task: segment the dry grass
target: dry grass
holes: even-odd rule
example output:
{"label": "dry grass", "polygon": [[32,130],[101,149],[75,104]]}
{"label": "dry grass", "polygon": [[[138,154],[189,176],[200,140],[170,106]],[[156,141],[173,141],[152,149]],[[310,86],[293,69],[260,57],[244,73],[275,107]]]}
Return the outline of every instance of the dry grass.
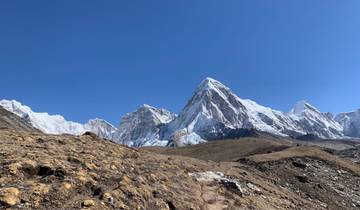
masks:
{"label": "dry grass", "polygon": [[[205,199],[207,193],[222,199],[217,201],[215,206],[224,206],[229,209],[294,209],[298,204],[306,209],[314,209],[316,206],[299,197],[294,193],[276,186],[250,171],[245,174],[243,170],[228,163],[218,163],[185,157],[161,155],[146,151],[130,148],[97,138],[92,135],[75,136],[67,135],[47,135],[39,133],[16,132],[8,130],[0,130],[0,189],[15,188],[20,192],[12,209],[77,209],[83,207],[90,209],[145,209],[150,210],[187,209],[202,210],[212,205],[214,201]],[[266,197],[262,197],[248,189],[249,194],[243,197],[239,196],[218,183],[202,183],[195,180],[188,174],[192,172],[202,172],[204,171],[219,171],[231,176],[240,182],[245,190],[247,181],[253,183],[261,188]],[[285,195],[289,195],[286,201],[287,205],[283,205]],[[249,147],[257,142],[252,142]],[[0,209],[2,204],[0,199]]]}
{"label": "dry grass", "polygon": [[[283,149],[285,142],[268,139],[258,139],[248,138],[237,140],[213,142],[186,148],[148,148],[138,150],[100,139],[93,135],[74,136],[68,135],[47,135],[39,133],[17,132],[9,130],[0,130],[0,188],[16,188],[20,192],[12,209],[77,209],[83,207],[90,209],[145,209],[149,210],[188,209],[201,210],[206,209],[210,206],[220,210],[224,207],[231,209],[325,209],[318,204],[311,202],[290,188],[284,188],[277,185],[265,174],[255,169],[249,168],[237,162],[223,162],[250,155],[255,159],[262,156],[256,154]],[[189,172],[219,171],[239,182],[246,194],[242,197],[217,182],[202,183],[191,178]],[[215,160],[220,162],[205,161],[189,157],[161,155],[149,151],[165,151],[170,154],[184,154],[209,160]],[[325,155],[321,152],[303,149],[296,152],[311,155]],[[261,190],[261,194],[246,186],[250,182]],[[344,163],[340,160],[332,160],[340,164]],[[274,157],[264,155],[270,160]],[[274,152],[268,155],[278,154]],[[293,151],[289,149],[283,151]]]}
{"label": "dry grass", "polygon": [[276,140],[264,138],[242,138],[234,140],[226,140],[209,142],[202,144],[184,147],[175,148],[157,147],[145,147],[140,150],[145,150],[162,154],[184,156],[201,159],[202,160],[210,160],[218,162],[233,161],[246,156],[277,151],[290,147],[292,145],[290,142],[283,140]]}

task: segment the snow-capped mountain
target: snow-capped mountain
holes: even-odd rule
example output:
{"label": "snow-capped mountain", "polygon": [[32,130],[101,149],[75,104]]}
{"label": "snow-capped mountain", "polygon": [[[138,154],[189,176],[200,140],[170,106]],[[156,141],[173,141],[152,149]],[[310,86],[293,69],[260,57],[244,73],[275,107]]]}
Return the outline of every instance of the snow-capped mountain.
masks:
{"label": "snow-capped mountain", "polygon": [[202,139],[214,139],[226,135],[226,130],[243,128],[248,129],[254,128],[260,130],[280,135],[284,135],[288,131],[296,131],[296,127],[294,127],[292,121],[286,117],[283,113],[266,107],[261,106],[250,100],[244,100],[235,95],[230,89],[218,81],[207,77],[198,87],[192,97],[179,115],[169,126],[173,130],[179,130],[179,129],[188,134],[197,133]]}
{"label": "snow-capped mountain", "polygon": [[360,137],[360,109],[357,110],[352,112],[345,113],[341,113],[336,116],[335,119],[338,123],[339,122],[341,126],[342,124],[344,135],[352,137]]}
{"label": "snow-capped mountain", "polygon": [[165,125],[173,120],[177,115],[171,112],[164,109],[158,109],[151,106],[145,104],[134,112],[129,113],[124,116],[121,121],[118,131],[117,142],[131,146],[148,146],[153,145],[164,146],[168,144],[168,140],[162,139],[161,135],[166,127]]}
{"label": "snow-capped mountain", "polygon": [[341,138],[345,136],[360,137],[360,110],[353,112],[340,114],[334,119],[331,113],[323,113],[305,101],[299,101],[290,112],[286,113],[260,105],[251,100],[240,98],[227,87],[220,82],[211,78],[206,78],[197,88],[192,97],[178,116],[168,110],[160,109],[147,105],[143,105],[137,110],[123,116],[118,128],[101,119],[89,120],[86,124],[82,124],[65,120],[62,116],[33,112],[30,108],[16,101],[1,100],[0,105],[7,110],[16,114],[36,128],[46,133],[53,134],[61,134],[65,133],[77,135],[90,131],[101,137],[110,139],[116,142],[136,147],[143,146],[163,146],[170,145],[181,146],[201,143],[207,141],[221,139],[239,134],[245,130],[257,130],[281,136],[288,136],[295,137],[309,134],[322,138]]}
{"label": "snow-capped mountain", "polygon": [[102,119],[97,118],[95,119],[90,120],[85,124],[84,125],[84,129],[88,131],[90,131],[94,133],[98,136],[102,138],[111,139],[116,139],[118,130],[117,129],[117,128],[108,122]]}
{"label": "snow-capped mountain", "polygon": [[116,134],[117,129],[109,123],[104,120],[98,119],[90,120],[84,125],[79,123],[65,120],[61,115],[50,115],[47,113],[40,113],[32,111],[31,108],[18,102],[14,100],[1,100],[0,105],[5,109],[17,115],[29,123],[36,128],[45,133],[52,134],[69,134],[78,135],[82,134],[87,131],[91,131],[101,137],[106,138],[112,139],[115,132]]}
{"label": "snow-capped mountain", "polygon": [[[227,87],[218,81],[207,77],[198,87],[193,96],[179,115],[174,121],[169,124],[170,130],[176,132],[180,129],[182,136],[189,135],[194,136],[194,133],[204,139],[208,140],[220,138],[226,136],[228,131],[234,129],[253,129],[283,136],[296,136],[311,133],[323,138],[337,138],[342,136],[341,127],[338,123],[328,117],[309,104],[304,102],[299,102],[293,110],[289,113],[285,113],[262,106],[253,101],[240,98],[236,95]],[[199,137],[195,135],[195,143]]]}
{"label": "snow-capped mountain", "polygon": [[333,119],[329,113],[322,113],[316,108],[311,105],[305,101],[299,101],[295,106],[290,112],[288,116],[293,119],[297,127],[307,134],[314,134],[321,138],[331,138],[333,139],[343,137],[343,129],[341,125]]}
{"label": "snow-capped mountain", "polygon": [[0,105],[7,110],[13,113],[26,120],[30,123],[36,128],[45,133],[54,134],[60,134],[64,133],[77,135],[85,132],[84,126],[79,123],[74,122],[70,121],[66,121],[61,115],[50,115],[47,113],[41,113],[33,112],[30,107],[21,104],[21,103],[14,100],[1,100]]}

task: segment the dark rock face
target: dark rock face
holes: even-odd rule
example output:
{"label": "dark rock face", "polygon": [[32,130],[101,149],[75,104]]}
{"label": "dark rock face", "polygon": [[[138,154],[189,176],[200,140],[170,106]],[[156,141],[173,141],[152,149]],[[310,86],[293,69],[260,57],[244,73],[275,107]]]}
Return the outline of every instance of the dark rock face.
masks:
{"label": "dark rock face", "polygon": [[0,129],[12,129],[20,131],[27,131],[40,132],[35,128],[25,119],[21,118],[14,114],[6,110],[0,106]]}
{"label": "dark rock face", "polygon": [[306,141],[310,141],[322,139],[320,138],[316,135],[312,134],[308,134],[304,135],[296,136],[295,139]]}

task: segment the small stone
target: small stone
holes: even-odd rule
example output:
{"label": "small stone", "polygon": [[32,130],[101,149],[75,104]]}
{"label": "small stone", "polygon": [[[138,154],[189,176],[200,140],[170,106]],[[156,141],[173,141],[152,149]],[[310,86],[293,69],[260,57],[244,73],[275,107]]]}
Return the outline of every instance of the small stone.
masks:
{"label": "small stone", "polygon": [[248,188],[254,191],[255,193],[260,195],[261,193],[262,195],[262,192],[260,188],[251,183],[248,183],[246,184]]}
{"label": "small stone", "polygon": [[49,186],[48,186],[44,184],[38,184],[34,185],[31,189],[32,193],[35,195],[44,195],[48,194],[50,190]]}
{"label": "small stone", "polygon": [[156,182],[157,181],[157,177],[153,174],[151,174],[147,176],[147,180],[151,182]]}
{"label": "small stone", "polygon": [[72,188],[72,185],[69,183],[65,183],[64,186],[64,188],[68,190]]}
{"label": "small stone", "polygon": [[299,176],[295,176],[299,182],[304,183],[308,183],[309,181],[308,177],[305,175],[297,175]]}
{"label": "small stone", "polygon": [[343,191],[345,190],[345,187],[343,185],[339,184],[338,186],[338,190]]}
{"label": "small stone", "polygon": [[89,200],[91,199],[87,200],[84,200],[81,205],[84,209],[84,207],[87,208],[85,207],[90,207],[95,205],[95,201],[93,200]]}
{"label": "small stone", "polygon": [[16,188],[3,188],[5,189],[0,189],[0,202],[2,205],[9,206],[14,206],[17,202],[20,195],[20,191]]}
{"label": "small stone", "polygon": [[304,169],[308,166],[307,165],[301,162],[295,161],[291,163],[294,164],[292,165],[298,168]]}
{"label": "small stone", "polygon": [[104,192],[103,199],[104,200],[111,205],[114,205],[114,199],[111,195],[110,193],[106,192],[105,194]]}
{"label": "small stone", "polygon": [[94,133],[88,131],[84,133],[83,136],[90,136],[92,138],[96,139],[97,137],[98,136]]}
{"label": "small stone", "polygon": [[112,164],[111,167],[110,165],[111,170],[117,170],[117,167],[116,166]]}
{"label": "small stone", "polygon": [[131,181],[129,177],[125,175],[125,176],[122,177],[121,183],[128,184],[131,182]]}
{"label": "small stone", "polygon": [[66,182],[62,185],[62,190],[65,190],[66,191],[71,189],[72,187],[72,185],[70,183]]}
{"label": "small stone", "polygon": [[97,168],[95,164],[93,163],[86,162],[85,165],[87,168],[87,169],[92,170],[96,169]]}

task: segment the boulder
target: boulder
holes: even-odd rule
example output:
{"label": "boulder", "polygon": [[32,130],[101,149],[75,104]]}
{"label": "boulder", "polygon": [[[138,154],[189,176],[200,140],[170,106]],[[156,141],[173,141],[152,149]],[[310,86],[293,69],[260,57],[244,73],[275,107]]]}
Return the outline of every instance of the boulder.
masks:
{"label": "boulder", "polygon": [[4,206],[14,206],[17,202],[19,200],[20,192],[17,188],[2,188],[4,189],[0,189],[0,204]]}

